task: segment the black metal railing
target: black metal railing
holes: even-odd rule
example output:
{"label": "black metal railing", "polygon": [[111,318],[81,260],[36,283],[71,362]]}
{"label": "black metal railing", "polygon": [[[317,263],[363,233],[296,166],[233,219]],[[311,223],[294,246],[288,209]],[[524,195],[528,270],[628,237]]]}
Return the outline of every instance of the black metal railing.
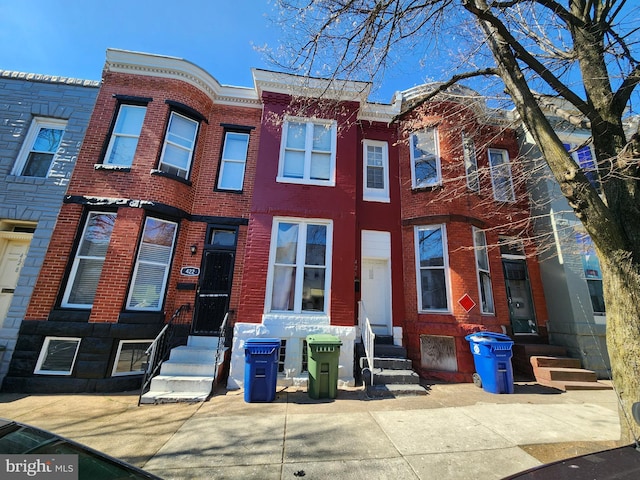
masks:
{"label": "black metal railing", "polygon": [[222,353],[226,350],[226,346],[230,348],[233,334],[233,324],[230,319],[230,315],[234,312],[227,311],[219,330],[218,339],[216,350],[214,368],[214,376],[211,393],[213,394],[216,386],[218,373]]}
{"label": "black metal railing", "polygon": [[143,378],[138,403],[138,407],[141,403],[141,397],[148,391],[152,379],[158,373],[163,362],[168,359],[172,348],[178,345],[182,341],[184,336],[177,335],[185,326],[190,325],[191,320],[184,314],[191,311],[191,304],[184,304],[178,308],[148,348],[145,353],[147,357],[145,372]]}

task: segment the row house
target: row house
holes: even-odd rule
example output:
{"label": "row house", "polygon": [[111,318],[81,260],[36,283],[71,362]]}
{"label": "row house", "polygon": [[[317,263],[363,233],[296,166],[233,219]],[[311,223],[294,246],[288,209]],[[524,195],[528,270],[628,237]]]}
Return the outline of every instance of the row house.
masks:
{"label": "row house", "polygon": [[[523,127],[520,135],[521,153],[526,159],[527,171],[536,173],[528,175],[529,192],[531,196],[535,235],[540,238],[545,247],[539,252],[540,266],[549,316],[547,327],[550,343],[564,347],[570,357],[580,359],[582,367],[596,372],[599,378],[610,378],[610,367],[606,339],[606,309],[599,261],[590,237],[566,200],[530,133]],[[582,115],[565,102],[549,97],[544,97],[543,107],[554,129],[577,164],[584,170],[587,177],[596,189],[600,192],[600,177],[591,138],[591,130],[581,121]],[[638,130],[639,116],[626,118],[625,126],[629,137]],[[569,122],[560,112],[571,112],[575,121]]]}
{"label": "row house", "polygon": [[181,59],[109,49],[97,102],[48,254],[20,331],[20,341],[3,388],[24,391],[104,391],[139,387],[143,352],[164,324],[184,305],[196,305],[183,316],[193,336],[217,335],[223,317],[230,312],[234,327],[227,388],[242,388],[244,379],[244,341],[257,337],[280,338],[279,384],[305,384],[307,379],[306,336],[325,332],[341,338],[339,385],[354,385],[361,320],[365,312],[375,333],[403,346],[421,376],[453,381],[469,381],[475,369],[465,334],[482,329],[534,335],[547,320],[539,269],[528,242],[528,203],[524,183],[519,180],[517,139],[504,114],[490,110],[474,92],[466,89],[449,90],[422,104],[435,86],[425,85],[401,92],[387,105],[367,101],[371,84],[313,79],[253,69],[254,88],[224,87],[203,70]]}
{"label": "row house", "polygon": [[[17,345],[3,388],[15,392],[51,391],[82,392],[139,389],[145,350],[172,314],[179,310],[200,334],[217,331],[227,310],[238,309],[239,285],[232,277],[242,275],[244,251],[259,136],[261,107],[252,89],[223,86],[202,69],[182,59],[108,49],[100,90],[57,223],[20,330]],[[205,295],[210,286],[216,287],[217,296]]]}
{"label": "row house", "polygon": [[26,312],[71,176],[99,88],[99,82],[94,81],[0,70],[0,384],[7,371],[18,337],[19,329]]}

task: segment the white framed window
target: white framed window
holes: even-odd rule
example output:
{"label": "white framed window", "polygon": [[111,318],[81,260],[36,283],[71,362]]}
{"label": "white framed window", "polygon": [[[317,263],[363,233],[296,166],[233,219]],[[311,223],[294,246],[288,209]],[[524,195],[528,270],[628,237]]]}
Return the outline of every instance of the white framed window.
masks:
{"label": "white framed window", "polygon": [[337,126],[335,121],[315,119],[292,119],[285,120],[283,127],[278,175],[277,181],[282,182],[310,184],[314,185],[335,186],[335,174]]}
{"label": "white framed window", "polygon": [[268,312],[312,313],[328,313],[331,271],[332,233],[332,221],[323,220],[276,218],[274,221],[271,241],[266,308]]}
{"label": "white framed window", "polygon": [[462,136],[462,140],[464,163],[467,187],[471,190],[477,192],[480,190],[480,186],[476,153],[475,144],[473,138],[463,133]]}
{"label": "white framed window", "polygon": [[112,376],[119,376],[140,374],[144,373],[147,359],[146,351],[152,343],[152,340],[120,340],[113,368]]}
{"label": "white framed window", "polygon": [[415,242],[416,264],[418,296],[418,310],[426,312],[450,312],[447,245],[445,225],[432,225],[415,227]]}
{"label": "white framed window", "polygon": [[605,317],[606,313],[602,281],[602,274],[598,257],[597,257],[593,243],[589,235],[578,231],[575,235],[575,239],[579,249],[581,258],[584,275],[587,285],[594,314]]}
{"label": "white framed window", "polygon": [[81,339],[73,337],[46,337],[43,344],[40,354],[35,367],[34,373],[39,374],[56,375],[67,376],[72,374]]}
{"label": "white framed window", "polygon": [[371,140],[363,140],[363,199],[369,201],[390,202],[389,183],[389,169],[388,146],[387,142]]}
{"label": "white framed window", "polygon": [[237,132],[226,132],[223,149],[217,188],[223,190],[242,190],[249,142],[249,134]]}
{"label": "white framed window", "polygon": [[34,118],[25,138],[12,172],[15,175],[35,177],[47,177],[62,141],[67,122],[62,120],[41,118]]}
{"label": "white framed window", "polygon": [[127,302],[127,308],[132,310],[153,311],[161,311],[173,253],[177,227],[177,223],[150,217],[146,217],[141,243],[139,248]]}
{"label": "white framed window", "polygon": [[566,142],[564,145],[566,149],[570,154],[574,160],[583,171],[585,175],[594,188],[599,192],[601,190],[597,165],[595,160],[595,156],[592,145],[586,145]]}
{"label": "white framed window", "polygon": [[90,212],[87,217],[63,297],[62,306],[72,308],[91,308],[100,278],[116,217],[116,213],[110,212]]}
{"label": "white framed window", "polygon": [[473,234],[476,263],[476,267],[481,308],[481,312],[487,314],[494,314],[495,310],[492,289],[492,284],[489,266],[488,250],[487,245],[485,232],[473,226]]}
{"label": "white framed window", "polygon": [[132,165],[146,111],[146,107],[137,105],[121,104],[118,113],[117,117],[104,159],[104,164],[117,166],[128,167]]}
{"label": "white framed window", "polygon": [[509,160],[508,151],[501,149],[488,149],[489,162],[494,196],[494,200],[505,202],[515,202],[515,195],[512,178],[511,165]]}
{"label": "white framed window", "polygon": [[172,174],[185,179],[189,176],[198,128],[198,122],[176,112],[171,113],[162,151],[159,167],[161,171]]}
{"label": "white framed window", "polygon": [[436,127],[425,129],[421,131],[412,133],[410,137],[411,170],[412,174],[412,188],[421,188],[433,186],[441,184],[442,181],[439,148],[438,131]]}

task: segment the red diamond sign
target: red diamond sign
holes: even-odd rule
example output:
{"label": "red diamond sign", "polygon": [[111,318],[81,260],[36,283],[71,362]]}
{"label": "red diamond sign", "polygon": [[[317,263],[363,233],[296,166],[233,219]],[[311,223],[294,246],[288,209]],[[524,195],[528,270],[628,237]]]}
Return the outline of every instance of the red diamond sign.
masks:
{"label": "red diamond sign", "polygon": [[464,308],[466,312],[469,312],[476,304],[471,298],[468,294],[464,294],[458,301],[459,304]]}

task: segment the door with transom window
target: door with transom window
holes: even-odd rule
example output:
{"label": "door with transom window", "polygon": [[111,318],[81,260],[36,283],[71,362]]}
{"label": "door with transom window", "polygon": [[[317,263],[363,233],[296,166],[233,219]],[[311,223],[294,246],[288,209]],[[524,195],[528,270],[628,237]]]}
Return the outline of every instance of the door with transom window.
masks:
{"label": "door with transom window", "polygon": [[196,297],[194,319],[192,327],[192,333],[198,335],[219,335],[221,325],[228,310],[231,292],[235,259],[236,235],[236,229],[213,228],[209,229],[203,254],[202,269]]}

